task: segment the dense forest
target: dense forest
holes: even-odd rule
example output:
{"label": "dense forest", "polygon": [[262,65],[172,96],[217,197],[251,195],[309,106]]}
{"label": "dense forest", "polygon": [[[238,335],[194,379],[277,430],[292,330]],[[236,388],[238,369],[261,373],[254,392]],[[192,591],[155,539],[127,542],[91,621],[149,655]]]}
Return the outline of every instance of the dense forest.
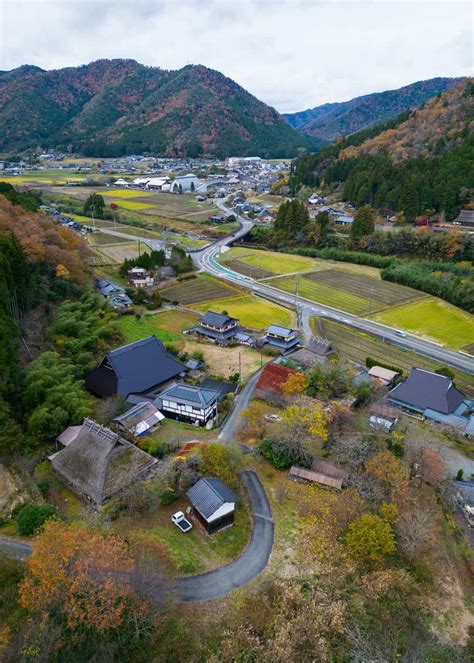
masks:
{"label": "dense forest", "polygon": [[359,205],[369,204],[377,208],[393,212],[400,211],[412,218],[429,210],[444,213],[448,219],[454,218],[462,205],[468,202],[474,188],[474,137],[470,128],[472,120],[473,87],[471,82],[436,98],[417,111],[400,116],[394,120],[351,136],[323,149],[314,155],[302,155],[294,164],[289,182],[293,194],[302,186],[331,188],[342,185],[342,199]]}

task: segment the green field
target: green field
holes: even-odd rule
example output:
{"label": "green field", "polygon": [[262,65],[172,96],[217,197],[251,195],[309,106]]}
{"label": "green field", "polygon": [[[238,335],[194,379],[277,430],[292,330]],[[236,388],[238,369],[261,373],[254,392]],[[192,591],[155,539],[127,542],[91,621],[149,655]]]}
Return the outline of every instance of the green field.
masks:
{"label": "green field", "polygon": [[263,269],[274,274],[283,274],[307,270],[315,267],[315,261],[310,258],[282,253],[242,248],[235,248],[225,252],[222,256],[223,261],[238,259],[239,261],[249,265]]}
{"label": "green field", "polygon": [[311,301],[329,306],[351,313],[358,315],[367,315],[369,308],[369,300],[322,284],[316,283],[308,279],[303,275],[300,277],[294,276],[278,277],[265,282],[274,287],[290,293],[295,294],[297,286],[299,296],[303,297]]}
{"label": "green field", "polygon": [[208,275],[200,274],[196,279],[188,280],[172,286],[166,287],[161,290],[161,296],[169,301],[176,301],[183,305],[189,305],[198,304],[202,302],[210,302],[224,298],[235,297],[241,294],[241,291],[235,287],[224,283]]}
{"label": "green field", "polygon": [[102,196],[107,196],[127,199],[130,198],[136,198],[151,195],[147,192],[144,192],[139,190],[121,189],[110,189],[106,191],[101,191]]}
{"label": "green field", "polygon": [[250,295],[233,298],[217,300],[212,302],[208,305],[204,304],[193,306],[193,309],[203,313],[210,309],[217,312],[221,312],[225,310],[229,315],[238,319],[243,326],[260,330],[265,328],[271,324],[278,324],[284,326],[291,327],[295,324],[294,315],[291,311],[265,300]]}
{"label": "green field", "polygon": [[152,208],[152,205],[148,203],[137,202],[133,200],[120,200],[122,199],[116,201],[119,206],[125,209],[130,210],[143,210]]}
{"label": "green field", "polygon": [[[334,347],[341,356],[363,365],[368,356],[399,368],[407,375],[413,367],[418,367],[433,371],[443,366],[437,362],[398,348],[374,337],[339,323],[318,318],[314,319],[316,335],[322,336],[330,340]],[[474,385],[472,377],[459,371],[454,371],[457,385],[463,392],[470,396],[474,396]]]}
{"label": "green field", "polygon": [[474,316],[454,306],[435,298],[430,298],[404,305],[374,316],[376,320],[392,327],[400,328],[421,336],[426,337],[450,347],[458,349],[471,344],[474,337]]}
{"label": "green field", "polygon": [[184,338],[181,333],[183,329],[190,327],[196,323],[196,317],[188,313],[177,311],[164,311],[155,315],[143,315],[139,321],[134,315],[122,315],[117,322],[119,328],[123,335],[125,345],[146,337],[150,335],[154,335],[165,343],[169,343],[180,346],[184,346]]}

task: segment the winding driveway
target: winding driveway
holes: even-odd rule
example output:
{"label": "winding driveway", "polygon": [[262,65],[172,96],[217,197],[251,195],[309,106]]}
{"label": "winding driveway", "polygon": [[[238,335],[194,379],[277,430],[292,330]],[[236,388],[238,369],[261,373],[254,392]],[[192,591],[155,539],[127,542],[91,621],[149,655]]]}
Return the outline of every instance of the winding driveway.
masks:
{"label": "winding driveway", "polygon": [[[207,601],[223,597],[235,589],[245,586],[263,571],[267,564],[273,547],[274,531],[271,509],[263,486],[255,472],[251,470],[245,470],[242,474],[242,479],[249,495],[253,520],[253,529],[250,543],[242,555],[231,563],[204,574],[182,577],[178,578],[175,583],[176,599],[179,602]],[[23,561],[27,559],[31,553],[32,548],[31,544],[22,542],[9,537],[0,537],[0,553]]]}
{"label": "winding driveway", "polygon": [[254,471],[247,470],[242,473],[243,482],[249,494],[253,519],[253,529],[250,543],[242,555],[231,563],[204,574],[178,578],[175,585],[178,602],[207,601],[223,597],[235,589],[245,586],[263,571],[267,564],[273,547],[274,527],[270,506],[262,484]]}

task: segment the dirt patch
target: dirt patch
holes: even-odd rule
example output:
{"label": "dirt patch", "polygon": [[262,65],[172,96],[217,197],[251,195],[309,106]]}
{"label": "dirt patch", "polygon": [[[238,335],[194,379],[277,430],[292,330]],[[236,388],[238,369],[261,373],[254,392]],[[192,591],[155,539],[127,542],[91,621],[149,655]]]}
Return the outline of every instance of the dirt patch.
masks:
{"label": "dirt patch", "polygon": [[209,374],[219,376],[226,378],[239,371],[239,353],[240,355],[240,364],[242,376],[244,380],[254,373],[260,366],[260,354],[254,350],[244,347],[224,347],[203,343],[187,341],[185,345],[185,351],[190,354],[195,350],[202,350]]}
{"label": "dirt patch", "polygon": [[265,269],[247,264],[238,260],[231,260],[224,263],[226,267],[246,276],[257,279],[260,279],[268,277],[273,276],[273,272]]}

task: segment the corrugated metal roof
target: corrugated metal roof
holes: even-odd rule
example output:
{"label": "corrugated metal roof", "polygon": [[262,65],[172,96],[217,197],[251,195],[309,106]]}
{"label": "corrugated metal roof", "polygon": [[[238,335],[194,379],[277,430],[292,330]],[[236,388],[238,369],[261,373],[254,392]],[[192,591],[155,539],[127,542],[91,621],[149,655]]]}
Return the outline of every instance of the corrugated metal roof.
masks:
{"label": "corrugated metal roof", "polygon": [[337,479],[308,469],[292,466],[289,472],[289,476],[307,481],[319,483],[326,486],[340,490],[342,487],[342,479]]}

